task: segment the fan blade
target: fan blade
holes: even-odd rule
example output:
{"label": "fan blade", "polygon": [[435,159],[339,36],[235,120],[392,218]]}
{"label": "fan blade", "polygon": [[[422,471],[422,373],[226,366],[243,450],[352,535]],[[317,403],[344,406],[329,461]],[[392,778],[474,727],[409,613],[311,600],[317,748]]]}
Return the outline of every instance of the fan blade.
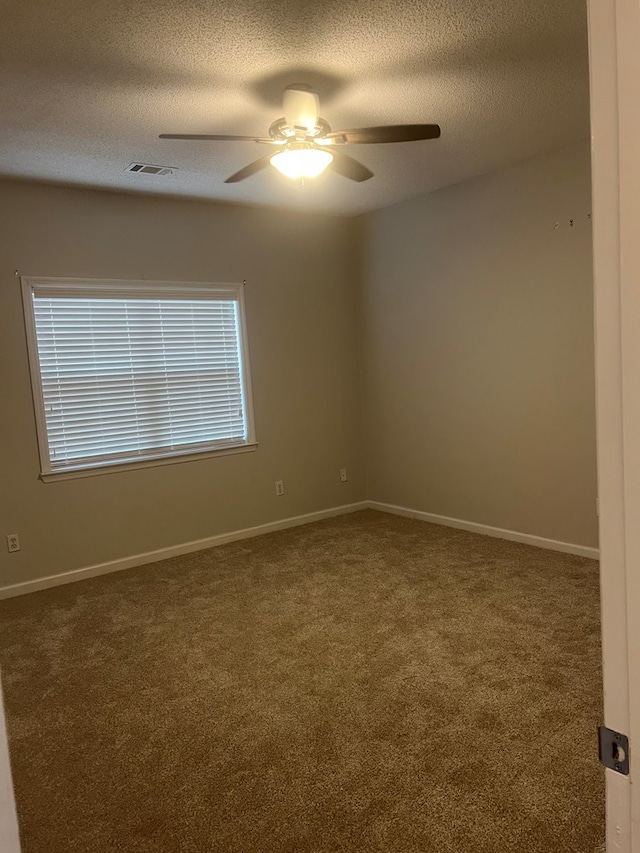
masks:
{"label": "fan blade", "polygon": [[330,132],[323,138],[334,139],[336,143],[353,144],[373,144],[403,142],[432,139],[440,137],[440,126],[432,124],[422,125],[400,125],[373,127]]}
{"label": "fan blade", "polygon": [[357,182],[363,182],[373,177],[373,173],[366,167],[358,161],[347,155],[332,149],[333,160],[329,167],[334,171],[347,178]]}
{"label": "fan blade", "polygon": [[225,180],[225,183],[233,183],[241,181],[255,174],[265,168],[270,164],[270,160],[273,155],[271,153],[257,160],[235,173]]}
{"label": "fan blade", "polygon": [[273,139],[268,137],[267,138],[246,136],[217,134],[160,134],[158,138],[165,139],[190,140],[221,141],[244,141],[271,144],[282,144],[282,141]]}

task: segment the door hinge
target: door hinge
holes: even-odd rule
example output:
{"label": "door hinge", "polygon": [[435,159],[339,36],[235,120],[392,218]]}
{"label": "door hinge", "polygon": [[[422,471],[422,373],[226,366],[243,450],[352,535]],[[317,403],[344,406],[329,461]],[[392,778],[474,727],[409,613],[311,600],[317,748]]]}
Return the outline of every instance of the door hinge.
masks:
{"label": "door hinge", "polygon": [[627,736],[601,725],[598,729],[599,753],[599,758],[602,764],[606,767],[624,775],[629,775],[629,742]]}

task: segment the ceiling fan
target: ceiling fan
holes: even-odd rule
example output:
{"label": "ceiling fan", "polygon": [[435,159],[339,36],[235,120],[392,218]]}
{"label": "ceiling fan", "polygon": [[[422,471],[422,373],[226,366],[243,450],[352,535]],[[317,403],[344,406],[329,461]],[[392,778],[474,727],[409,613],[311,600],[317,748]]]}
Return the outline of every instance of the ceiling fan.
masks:
{"label": "ceiling fan", "polygon": [[277,152],[270,153],[248,165],[226,179],[225,183],[233,183],[243,180],[272,165],[289,178],[314,178],[328,167],[339,174],[353,181],[361,182],[372,178],[373,174],[366,166],[339,150],[342,145],[391,143],[432,139],[440,137],[440,128],[437,124],[395,125],[333,131],[327,122],[319,116],[319,97],[306,85],[293,85],[285,89],[283,100],[284,116],[271,124],[268,137],[209,134],[161,134],[160,138],[169,139],[219,141],[247,141],[279,147]]}

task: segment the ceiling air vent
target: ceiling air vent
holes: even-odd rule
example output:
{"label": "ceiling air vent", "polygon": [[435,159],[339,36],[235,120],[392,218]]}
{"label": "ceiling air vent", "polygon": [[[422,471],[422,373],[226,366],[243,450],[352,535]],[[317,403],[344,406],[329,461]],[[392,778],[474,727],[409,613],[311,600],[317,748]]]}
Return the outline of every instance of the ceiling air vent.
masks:
{"label": "ceiling air vent", "polygon": [[133,173],[161,176],[173,175],[177,170],[175,167],[166,167],[157,165],[137,163],[132,163],[127,167],[125,171]]}

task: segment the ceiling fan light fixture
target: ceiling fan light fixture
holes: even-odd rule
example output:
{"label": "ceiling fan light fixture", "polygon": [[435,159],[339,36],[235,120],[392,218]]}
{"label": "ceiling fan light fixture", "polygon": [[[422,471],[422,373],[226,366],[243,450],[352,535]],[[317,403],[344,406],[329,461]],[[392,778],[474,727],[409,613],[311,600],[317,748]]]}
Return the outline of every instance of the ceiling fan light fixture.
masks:
{"label": "ceiling fan light fixture", "polygon": [[270,161],[273,166],[285,176],[292,179],[303,178],[314,178],[321,174],[330,164],[334,159],[331,152],[309,143],[290,143],[271,157]]}
{"label": "ceiling fan light fixture", "polygon": [[374,177],[373,172],[357,160],[341,151],[344,146],[421,141],[440,137],[440,127],[435,124],[390,125],[333,131],[327,121],[319,117],[319,97],[308,85],[299,84],[286,87],[283,97],[284,116],[271,123],[266,137],[226,134],[160,134],[160,138],[173,139],[251,142],[277,146],[280,150],[273,154],[266,154],[226,178],[225,183],[236,183],[251,177],[272,165],[289,179],[316,178],[331,164],[334,172],[346,179],[360,183]]}

